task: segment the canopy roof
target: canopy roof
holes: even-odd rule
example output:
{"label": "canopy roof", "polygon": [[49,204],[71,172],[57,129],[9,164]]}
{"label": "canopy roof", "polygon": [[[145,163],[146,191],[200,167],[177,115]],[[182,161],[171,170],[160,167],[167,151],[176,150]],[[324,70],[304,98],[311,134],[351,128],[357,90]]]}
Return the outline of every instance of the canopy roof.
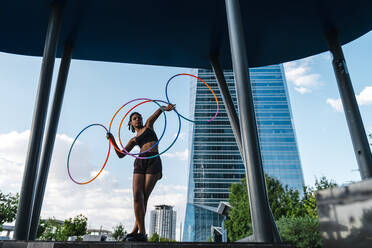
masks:
{"label": "canopy roof", "polygon": [[[224,0],[160,0],[156,1],[144,0],[125,1],[113,0],[60,0],[65,3],[60,38],[60,44],[67,40],[74,40],[74,59],[159,65],[200,68],[209,68],[209,53],[218,53],[224,70],[231,68],[231,63],[225,5]],[[248,61],[251,67],[280,63],[313,55],[328,50],[324,38],[324,32],[331,29],[338,30],[341,44],[347,43],[359,37],[372,29],[372,1],[368,0],[268,0],[264,1],[240,0],[245,32],[245,40],[248,47]],[[11,53],[36,56],[42,56],[43,49],[50,11],[51,0],[3,0],[0,4],[0,51]],[[56,56],[60,57],[63,51],[60,45]]]}

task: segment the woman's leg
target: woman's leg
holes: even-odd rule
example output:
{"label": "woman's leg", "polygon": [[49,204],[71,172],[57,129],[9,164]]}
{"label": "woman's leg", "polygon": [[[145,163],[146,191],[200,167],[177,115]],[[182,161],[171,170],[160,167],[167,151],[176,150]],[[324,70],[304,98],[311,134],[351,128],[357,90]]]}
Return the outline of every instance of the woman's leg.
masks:
{"label": "woman's leg", "polygon": [[150,195],[156,184],[156,183],[160,177],[160,173],[156,174],[146,174],[145,177],[144,195],[144,198],[145,212],[146,214],[147,204],[148,200]]}
{"label": "woman's leg", "polygon": [[[145,211],[143,212],[146,214],[148,199],[157,181],[160,177],[160,173],[156,174],[147,174],[145,175],[144,192],[144,207]],[[132,233],[137,233],[139,229],[138,222],[136,221],[135,225],[132,231]]]}
{"label": "woman's leg", "polygon": [[132,233],[135,233],[139,231],[141,233],[145,233],[144,219],[145,213],[145,208],[144,201],[145,197],[144,193],[145,181],[145,174],[141,174],[135,173],[133,175],[133,191],[134,205],[134,209],[136,220],[135,226],[134,227]]}

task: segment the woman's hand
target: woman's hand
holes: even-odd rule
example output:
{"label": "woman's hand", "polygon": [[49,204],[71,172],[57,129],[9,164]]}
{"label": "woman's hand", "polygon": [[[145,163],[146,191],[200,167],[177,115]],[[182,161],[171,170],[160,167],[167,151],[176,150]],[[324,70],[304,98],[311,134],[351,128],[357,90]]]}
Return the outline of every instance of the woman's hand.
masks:
{"label": "woman's hand", "polygon": [[163,108],[165,111],[170,111],[174,110],[176,105],[174,104],[169,104],[169,105],[165,107],[164,105]]}
{"label": "woman's hand", "polygon": [[[123,153],[118,146],[113,135],[111,134],[113,133],[107,132],[106,136],[108,140],[110,140],[111,141],[113,146],[115,147],[115,151],[117,154],[119,158],[123,158],[126,154]],[[127,144],[126,150],[127,148],[129,152],[133,147],[129,147],[129,149]]]}
{"label": "woman's hand", "polygon": [[113,137],[112,133],[108,132],[106,136],[107,140],[108,139],[114,140],[114,135]]}
{"label": "woman's hand", "polygon": [[162,106],[153,113],[147,120],[145,124],[146,127],[150,127],[153,128],[153,125],[154,123],[160,115],[161,115],[162,111],[169,111],[174,110],[176,105],[174,104],[170,104],[167,106]]}

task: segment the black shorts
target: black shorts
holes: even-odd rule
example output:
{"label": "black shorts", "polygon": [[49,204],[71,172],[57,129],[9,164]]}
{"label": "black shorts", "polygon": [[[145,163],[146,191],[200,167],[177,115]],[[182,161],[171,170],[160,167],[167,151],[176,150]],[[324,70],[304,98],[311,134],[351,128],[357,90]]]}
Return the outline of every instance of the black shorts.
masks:
{"label": "black shorts", "polygon": [[[160,177],[159,180],[162,176],[162,163],[159,155],[156,157],[148,159],[140,159],[136,158],[134,164],[134,172],[132,173],[143,174],[156,174],[160,173]],[[158,154],[157,152],[147,152],[143,154],[138,155],[144,157],[149,157]]]}

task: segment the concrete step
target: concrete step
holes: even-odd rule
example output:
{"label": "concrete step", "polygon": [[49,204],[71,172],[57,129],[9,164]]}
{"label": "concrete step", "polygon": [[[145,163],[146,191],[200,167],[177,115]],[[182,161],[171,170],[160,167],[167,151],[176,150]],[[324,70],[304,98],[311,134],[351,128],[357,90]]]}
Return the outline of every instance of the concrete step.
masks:
{"label": "concrete step", "polygon": [[290,244],[278,244],[256,243],[248,242],[250,243],[223,243],[201,242],[144,242],[36,242],[14,241],[0,241],[0,248],[223,248],[281,248],[295,248],[295,246]]}

